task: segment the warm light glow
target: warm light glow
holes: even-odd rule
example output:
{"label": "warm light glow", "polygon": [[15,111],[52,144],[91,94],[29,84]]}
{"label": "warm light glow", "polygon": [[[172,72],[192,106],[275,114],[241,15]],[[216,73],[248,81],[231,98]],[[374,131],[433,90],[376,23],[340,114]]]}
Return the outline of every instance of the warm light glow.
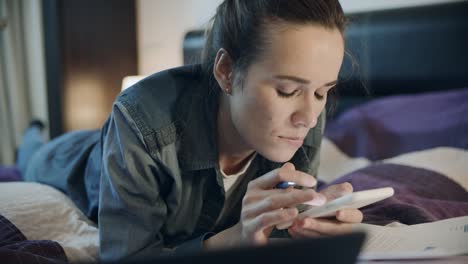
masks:
{"label": "warm light glow", "polygon": [[78,73],[71,76],[68,80],[67,85],[71,89],[67,89],[64,94],[65,105],[64,106],[65,111],[64,120],[65,131],[69,131],[81,129],[95,129],[101,127],[105,121],[110,109],[109,105],[102,103],[106,101],[107,93],[102,89],[103,85],[102,81],[98,75],[90,73]]}
{"label": "warm light glow", "polygon": [[141,76],[135,75],[137,76],[130,76],[124,77],[124,78],[122,82],[122,91],[136,83],[145,77],[146,76]]}

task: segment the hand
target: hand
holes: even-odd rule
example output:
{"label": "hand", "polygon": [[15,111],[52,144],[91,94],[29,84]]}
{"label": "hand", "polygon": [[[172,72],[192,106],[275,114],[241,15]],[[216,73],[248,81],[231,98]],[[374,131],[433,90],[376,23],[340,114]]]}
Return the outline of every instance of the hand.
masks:
{"label": "hand", "polygon": [[292,163],[286,163],[279,169],[266,174],[249,183],[242,205],[241,219],[238,224],[240,228],[242,242],[261,245],[266,244],[271,233],[275,225],[292,220],[298,215],[298,211],[295,206],[302,203],[313,200],[325,202],[326,197],[310,189],[303,190],[291,188],[285,189],[273,189],[280,181],[290,181],[294,182],[298,185],[306,187],[311,187],[315,186],[317,182],[314,177],[300,171],[296,171]]}
{"label": "hand", "polygon": [[[336,212],[336,216],[334,219],[326,218],[311,218],[313,217],[298,218],[288,230],[289,234],[294,238],[298,238],[317,237],[327,235],[336,235],[348,233],[352,232],[352,225],[363,221],[363,215],[361,211],[357,209],[344,209]],[[351,184],[346,182],[341,184],[332,185],[320,192],[322,194],[330,201],[342,196],[353,192],[353,188]]]}
{"label": "hand", "polygon": [[285,181],[290,181],[294,182],[298,185],[306,187],[311,187],[315,186],[317,182],[314,177],[300,171],[296,171],[292,163],[286,163],[279,169],[274,170],[248,183],[247,190],[242,202],[242,209],[239,223],[232,227],[216,235],[205,241],[205,248],[215,247],[221,245],[232,245],[248,244],[261,245],[266,244],[271,233],[275,225],[285,222],[292,221],[298,215],[298,211],[295,206],[302,203],[313,200],[322,204],[326,201],[326,197],[322,194],[320,194],[311,189],[304,190],[291,188],[285,189],[277,189],[273,188],[280,182]]}

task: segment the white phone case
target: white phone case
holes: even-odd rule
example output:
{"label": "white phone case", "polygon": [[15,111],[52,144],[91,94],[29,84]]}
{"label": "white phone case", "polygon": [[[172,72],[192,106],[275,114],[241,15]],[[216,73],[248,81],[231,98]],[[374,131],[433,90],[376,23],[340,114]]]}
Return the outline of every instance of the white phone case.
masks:
{"label": "white phone case", "polygon": [[[331,201],[321,206],[316,207],[312,207],[304,211],[298,215],[299,218],[312,217],[316,218],[321,217],[331,217],[335,215],[337,211],[344,209],[352,208],[357,209],[371,204],[393,196],[394,192],[394,189],[390,187],[384,187],[386,188],[381,188],[362,191],[352,193],[341,197]],[[284,224],[277,225],[277,229],[285,229],[292,225],[292,221]]]}

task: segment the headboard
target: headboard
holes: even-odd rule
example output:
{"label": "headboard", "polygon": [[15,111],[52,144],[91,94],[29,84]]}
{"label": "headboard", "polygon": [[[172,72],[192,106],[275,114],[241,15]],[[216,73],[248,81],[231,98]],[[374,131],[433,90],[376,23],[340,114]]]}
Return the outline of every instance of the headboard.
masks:
{"label": "headboard", "polygon": [[[399,94],[418,93],[468,87],[468,2],[459,2],[380,11],[373,11],[348,15],[351,22],[346,32],[346,50],[354,57],[357,67],[352,67],[352,60],[346,55],[340,74],[341,81],[338,87],[340,98],[337,110],[338,113],[349,107],[377,97]],[[200,55],[204,40],[204,33],[200,30],[187,32],[184,41],[184,64],[200,62]]]}

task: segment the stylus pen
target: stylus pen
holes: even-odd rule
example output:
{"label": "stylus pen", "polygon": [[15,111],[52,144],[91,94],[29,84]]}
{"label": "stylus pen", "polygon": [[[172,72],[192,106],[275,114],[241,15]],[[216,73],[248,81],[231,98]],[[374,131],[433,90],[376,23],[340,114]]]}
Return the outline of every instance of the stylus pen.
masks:
{"label": "stylus pen", "polygon": [[296,184],[295,182],[287,181],[283,181],[279,183],[275,186],[278,189],[285,189],[290,187],[294,187]]}

